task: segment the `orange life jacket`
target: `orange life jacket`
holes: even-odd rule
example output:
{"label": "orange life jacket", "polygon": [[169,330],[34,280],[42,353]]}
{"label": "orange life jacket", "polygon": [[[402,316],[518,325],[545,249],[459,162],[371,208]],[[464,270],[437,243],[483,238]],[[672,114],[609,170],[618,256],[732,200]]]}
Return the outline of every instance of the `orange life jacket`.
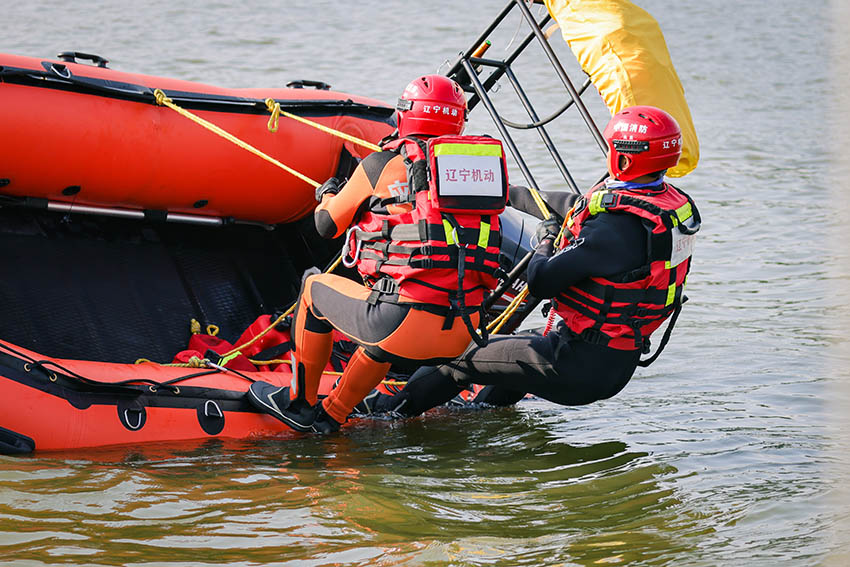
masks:
{"label": "orange life jacket", "polygon": [[[649,351],[649,336],[673,313],[676,317],[685,299],[683,291],[690,267],[695,235],[700,225],[699,213],[690,197],[672,185],[663,183],[657,191],[610,189],[601,184],[593,188],[574,205],[567,218],[568,238],[564,239],[562,247],[579,237],[584,222],[592,216],[608,212],[629,213],[640,217],[649,232],[647,264],[629,272],[607,277],[592,277],[568,288],[556,296],[554,306],[570,331],[588,342],[605,345],[616,349]],[[662,342],[661,349],[666,342],[675,320],[674,316]],[[660,352],[660,347],[653,357],[641,365],[651,363]]]}

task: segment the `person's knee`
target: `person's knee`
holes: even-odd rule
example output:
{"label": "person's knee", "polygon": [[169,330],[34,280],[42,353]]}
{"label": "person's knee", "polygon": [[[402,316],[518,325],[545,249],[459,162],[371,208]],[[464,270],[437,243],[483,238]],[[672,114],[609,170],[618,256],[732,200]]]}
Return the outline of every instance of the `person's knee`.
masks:
{"label": "person's knee", "polygon": [[555,390],[549,396],[541,396],[548,400],[561,405],[568,406],[575,406],[586,405],[614,397],[623,389],[628,382],[628,379],[615,381],[594,379],[576,383],[568,384],[563,388]]}
{"label": "person's knee", "polygon": [[304,325],[305,330],[317,333],[329,333],[333,331],[333,326],[325,320],[319,318],[315,315],[313,307],[310,304],[304,307],[305,318]]}

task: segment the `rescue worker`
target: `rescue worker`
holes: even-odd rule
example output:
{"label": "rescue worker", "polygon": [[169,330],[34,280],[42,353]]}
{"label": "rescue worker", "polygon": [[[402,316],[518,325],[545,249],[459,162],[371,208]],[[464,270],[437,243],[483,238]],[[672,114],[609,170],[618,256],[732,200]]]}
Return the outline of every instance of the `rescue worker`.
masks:
{"label": "rescue worker", "polygon": [[[560,320],[554,330],[544,335],[541,329],[512,336],[492,338],[486,347],[471,346],[459,359],[444,365],[419,369],[401,392],[393,396],[374,392],[357,409],[362,413],[393,411],[404,416],[414,416],[450,400],[471,383],[493,386],[476,397],[497,405],[509,405],[529,393],[562,405],[581,405],[612,397],[623,389],[639,365],[651,364],[664,346],[684,300],[683,292],[700,216],[691,198],[664,180],[665,170],[676,165],[681,153],[681,131],[674,118],[660,108],[635,105],[614,115],[603,133],[608,146],[607,164],[610,177],[580,198],[566,215],[565,237],[559,249],[554,244],[560,229],[558,221],[547,220],[538,225],[536,250],[526,273],[531,296],[549,299]],[[644,361],[640,355],[650,353],[650,334],[672,316],[656,353]]]}
{"label": "rescue worker", "polygon": [[[263,382],[253,383],[247,396],[253,405],[297,431],[335,432],[357,404],[384,378],[392,363],[417,367],[444,362],[458,357],[473,339],[484,342],[476,331],[480,320],[480,305],[487,291],[495,287],[500,245],[498,217],[507,200],[507,171],[501,143],[493,138],[463,136],[467,106],[462,89],[452,80],[440,75],[425,75],[411,82],[404,91],[397,107],[398,137],[364,159],[342,187],[332,178],[317,190],[316,228],[323,237],[334,238],[345,234],[344,263],[356,266],[367,285],[330,273],[312,275],[304,279],[293,328],[295,349],[292,384],[282,388]],[[317,395],[320,379],[331,354],[334,329],[359,344],[336,386],[320,404]]]}

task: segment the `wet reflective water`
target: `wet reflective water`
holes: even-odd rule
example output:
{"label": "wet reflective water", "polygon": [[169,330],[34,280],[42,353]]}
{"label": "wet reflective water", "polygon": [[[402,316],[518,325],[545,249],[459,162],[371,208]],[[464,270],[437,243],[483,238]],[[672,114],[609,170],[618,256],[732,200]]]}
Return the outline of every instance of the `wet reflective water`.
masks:
{"label": "wet reflective water", "polygon": [[[836,120],[847,107],[847,74],[835,66],[849,53],[839,25],[848,10],[837,3],[756,2],[641,2],[660,22],[686,92],[701,142],[700,168],[679,183],[698,201],[704,220],[689,286],[689,301],[665,354],[614,399],[583,408],[562,408],[537,400],[513,408],[480,412],[441,410],[409,422],[363,421],[330,439],[298,438],[138,447],[0,459],[0,556],[7,565],[259,565],[730,565],[843,565],[849,563],[846,435],[848,356],[844,349],[848,302],[845,219],[846,127]],[[44,57],[69,49],[102,54],[114,68],[231,86],[278,86],[298,78],[324,80],[339,89],[393,101],[412,75],[431,71],[466,47],[504,4],[500,2],[435,2],[396,9],[386,3],[290,2],[276,7],[254,1],[200,5],[77,2],[72,6],[43,0],[4,6],[0,51]],[[585,188],[604,170],[601,155],[574,114],[551,130],[575,178]],[[517,72],[544,114],[560,105],[561,97],[538,51]],[[532,135],[516,137],[543,187],[564,188],[538,141]],[[520,120],[521,112],[507,87],[494,97],[499,108]],[[482,107],[474,113],[468,131],[496,133]],[[590,111],[603,124],[608,113],[595,100]],[[511,40],[512,28],[492,49],[500,49]],[[409,15],[409,23],[398,25],[399,12]]]}

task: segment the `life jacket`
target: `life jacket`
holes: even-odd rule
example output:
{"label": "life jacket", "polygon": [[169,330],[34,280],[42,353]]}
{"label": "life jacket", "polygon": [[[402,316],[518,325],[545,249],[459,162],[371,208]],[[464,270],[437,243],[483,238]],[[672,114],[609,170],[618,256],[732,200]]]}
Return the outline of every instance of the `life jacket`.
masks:
{"label": "life jacket", "polygon": [[[408,191],[374,201],[347,234],[343,256],[347,266],[355,265],[363,278],[373,290],[372,301],[396,294],[420,304],[450,307],[454,313],[468,318],[468,308],[480,306],[486,292],[496,287],[500,264],[501,236],[499,214],[504,211],[508,196],[507,166],[501,141],[487,137],[465,136],[440,136],[425,141],[415,138],[401,139],[390,145],[388,150],[400,152],[404,156],[407,169]],[[415,144],[403,144],[406,139]],[[398,207],[407,202],[409,207]]]}
{"label": "life jacket", "polygon": [[562,248],[579,238],[584,222],[594,215],[614,212],[638,215],[649,232],[647,263],[632,271],[607,277],[592,277],[568,288],[556,296],[553,306],[571,333],[588,342],[622,350],[639,350],[646,354],[649,350],[649,336],[669,317],[673,315],[657,352],[650,358],[639,363],[644,367],[655,360],[666,343],[682,305],[686,299],[683,292],[690,267],[696,233],[699,229],[701,220],[696,206],[687,194],[664,182],[658,190],[637,192],[621,189],[608,189],[601,183],[578,200],[567,216],[568,237],[562,242]]}

